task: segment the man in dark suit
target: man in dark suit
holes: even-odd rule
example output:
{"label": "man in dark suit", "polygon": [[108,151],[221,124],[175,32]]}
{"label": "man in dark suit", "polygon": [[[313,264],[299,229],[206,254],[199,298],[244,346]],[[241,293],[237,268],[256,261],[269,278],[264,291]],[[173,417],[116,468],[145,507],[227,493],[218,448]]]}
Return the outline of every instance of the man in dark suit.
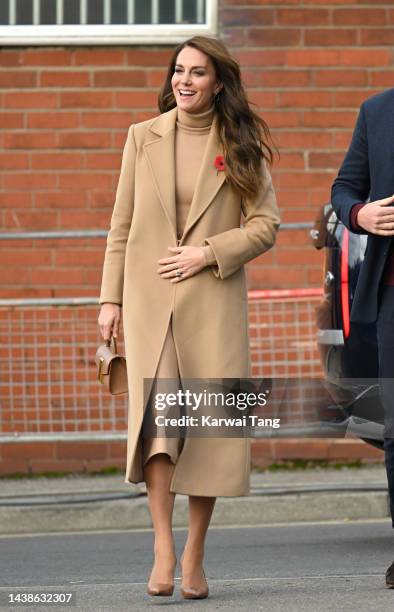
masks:
{"label": "man in dark suit", "polygon": [[[338,217],[350,231],[368,235],[367,246],[352,305],[350,321],[354,323],[376,323],[379,364],[380,392],[385,415],[384,446],[392,522],[394,528],[394,242],[391,238],[394,234],[394,153],[394,88],[368,98],[361,106],[351,143],[341,167],[332,187],[332,205]],[[386,586],[394,589],[394,561],[386,572]]]}

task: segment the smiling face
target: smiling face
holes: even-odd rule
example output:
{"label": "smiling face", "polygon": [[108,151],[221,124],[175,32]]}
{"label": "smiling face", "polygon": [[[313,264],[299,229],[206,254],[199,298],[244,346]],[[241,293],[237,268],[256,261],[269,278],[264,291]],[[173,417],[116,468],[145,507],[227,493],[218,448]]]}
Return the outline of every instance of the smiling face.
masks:
{"label": "smiling face", "polygon": [[209,109],[213,102],[213,96],[222,88],[222,84],[217,79],[214,66],[210,58],[204,53],[192,47],[186,46],[181,50],[176,59],[175,69],[171,82],[173,91],[177,105],[181,109],[190,113],[201,113]]}

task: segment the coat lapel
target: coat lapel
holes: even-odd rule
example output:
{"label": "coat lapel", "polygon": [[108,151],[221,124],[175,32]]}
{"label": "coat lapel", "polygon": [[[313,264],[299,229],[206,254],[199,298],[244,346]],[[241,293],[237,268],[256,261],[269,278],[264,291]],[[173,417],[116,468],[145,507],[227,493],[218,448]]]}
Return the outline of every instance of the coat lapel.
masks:
{"label": "coat lapel", "polygon": [[150,130],[160,137],[144,144],[143,147],[145,151],[154,183],[159,199],[170,224],[172,226],[176,242],[176,219],[175,196],[175,162],[174,157],[175,135],[175,125],[177,114],[177,107],[159,116],[150,126]]}
{"label": "coat lapel", "polygon": [[[150,126],[151,131],[161,137],[146,143],[143,147],[145,151],[156,190],[168,220],[173,230],[175,241],[177,243],[175,188],[175,133],[177,114],[177,107],[159,116]],[[215,114],[202,160],[183,234],[179,242],[181,244],[190,230],[211,203],[225,180],[225,171],[218,171],[215,167],[215,159],[217,155],[224,155],[217,131],[217,118]]]}

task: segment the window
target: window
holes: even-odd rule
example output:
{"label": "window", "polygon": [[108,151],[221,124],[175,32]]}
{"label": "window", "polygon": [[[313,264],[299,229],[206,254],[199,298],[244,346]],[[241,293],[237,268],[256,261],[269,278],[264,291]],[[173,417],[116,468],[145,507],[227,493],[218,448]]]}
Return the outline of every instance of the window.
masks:
{"label": "window", "polygon": [[82,44],[164,44],[178,42],[196,34],[216,35],[216,20],[217,0],[0,0],[0,45],[6,45],[59,44],[63,45]]}

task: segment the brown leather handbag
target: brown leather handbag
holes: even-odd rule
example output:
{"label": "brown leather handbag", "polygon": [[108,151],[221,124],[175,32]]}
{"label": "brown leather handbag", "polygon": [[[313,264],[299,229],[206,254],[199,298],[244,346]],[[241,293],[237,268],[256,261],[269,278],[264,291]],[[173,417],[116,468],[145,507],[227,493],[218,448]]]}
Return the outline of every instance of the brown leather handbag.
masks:
{"label": "brown leather handbag", "polygon": [[[105,386],[111,394],[115,395],[127,393],[128,391],[126,360],[124,356],[118,354],[117,347],[116,338],[112,336],[109,340],[106,340],[105,344],[101,344],[96,351],[95,360],[98,370],[97,377],[99,382]],[[111,348],[111,340],[113,340],[114,348],[113,352]]]}

